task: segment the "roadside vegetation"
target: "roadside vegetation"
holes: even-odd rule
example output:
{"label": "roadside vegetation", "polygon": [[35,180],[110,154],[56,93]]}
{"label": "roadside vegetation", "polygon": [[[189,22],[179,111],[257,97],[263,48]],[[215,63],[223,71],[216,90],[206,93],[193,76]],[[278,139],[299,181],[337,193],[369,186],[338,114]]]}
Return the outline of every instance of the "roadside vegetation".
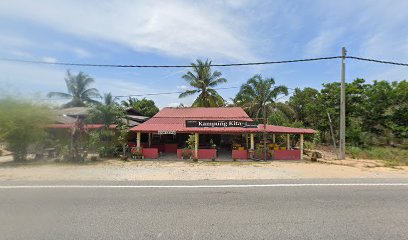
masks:
{"label": "roadside vegetation", "polygon": [[404,149],[391,147],[378,147],[374,146],[374,147],[363,148],[357,147],[350,147],[346,149],[348,155],[355,159],[368,159],[383,160],[386,166],[408,166],[408,149]]}
{"label": "roadside vegetation", "polygon": [[[209,107],[240,106],[253,118],[262,123],[265,115],[269,124],[293,127],[311,128],[318,131],[317,135],[305,137],[305,147],[315,148],[320,144],[333,145],[333,138],[337,141],[339,133],[338,125],[340,113],[340,83],[336,82],[323,84],[321,89],[307,88],[288,89],[285,85],[276,85],[275,79],[257,74],[249,78],[241,87],[235,97],[228,101],[217,92],[216,87],[227,82],[222,73],[211,68],[211,61],[198,60],[191,64],[191,70],[182,76],[190,88],[178,97],[197,96],[191,107]],[[347,155],[354,158],[383,159],[391,166],[408,164],[408,84],[406,80],[390,82],[386,80],[367,82],[360,77],[346,84],[346,129]],[[65,78],[66,92],[49,92],[48,97],[66,98],[67,102],[61,105],[60,108],[79,107],[90,107],[89,116],[82,122],[78,122],[68,135],[58,140],[58,152],[67,156],[67,160],[82,162],[88,150],[96,152],[102,157],[109,157],[123,155],[128,151],[126,144],[127,130],[125,110],[131,108],[148,117],[154,116],[159,110],[154,101],[149,99],[139,99],[131,97],[121,101],[108,93],[103,95],[91,85],[96,81],[86,73],[71,74],[68,70]],[[53,122],[53,109],[46,105],[28,102],[16,98],[2,97],[0,101],[0,141],[6,144],[7,148],[13,152],[15,161],[24,161],[30,147],[48,145],[40,142],[48,140],[44,126]],[[99,131],[88,132],[83,128],[83,124],[103,124],[104,128]],[[109,128],[114,123],[119,131]],[[299,141],[295,136],[292,141]]]}

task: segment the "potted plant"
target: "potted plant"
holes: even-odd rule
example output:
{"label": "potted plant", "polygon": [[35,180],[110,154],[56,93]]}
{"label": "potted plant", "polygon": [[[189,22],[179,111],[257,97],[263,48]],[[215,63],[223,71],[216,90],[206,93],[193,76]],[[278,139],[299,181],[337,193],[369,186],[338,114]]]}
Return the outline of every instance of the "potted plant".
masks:
{"label": "potted plant", "polygon": [[131,149],[131,154],[133,159],[142,159],[143,156],[141,148],[134,147],[132,148]]}
{"label": "potted plant", "polygon": [[192,153],[190,149],[183,149],[181,153],[181,158],[184,159],[190,159],[192,157]]}

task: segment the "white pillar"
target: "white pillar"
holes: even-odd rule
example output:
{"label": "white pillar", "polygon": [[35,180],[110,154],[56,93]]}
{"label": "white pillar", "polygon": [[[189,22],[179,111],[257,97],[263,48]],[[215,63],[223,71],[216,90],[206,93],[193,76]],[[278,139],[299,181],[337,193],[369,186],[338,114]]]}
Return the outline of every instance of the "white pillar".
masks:
{"label": "white pillar", "polygon": [[291,149],[290,148],[290,136],[288,133],[286,138],[287,140],[287,150]]}
{"label": "white pillar", "polygon": [[276,143],[275,138],[275,134],[272,134],[272,137],[273,143]]}
{"label": "white pillar", "polygon": [[254,135],[252,132],[250,135],[250,144],[252,151],[254,148]]}
{"label": "white pillar", "polygon": [[195,133],[195,158],[198,158],[198,153],[199,139],[199,133]]}
{"label": "white pillar", "polygon": [[300,159],[303,160],[303,149],[304,135],[302,134],[300,134]]}
{"label": "white pillar", "polygon": [[141,136],[141,132],[137,132],[137,148],[140,149],[140,144]]}

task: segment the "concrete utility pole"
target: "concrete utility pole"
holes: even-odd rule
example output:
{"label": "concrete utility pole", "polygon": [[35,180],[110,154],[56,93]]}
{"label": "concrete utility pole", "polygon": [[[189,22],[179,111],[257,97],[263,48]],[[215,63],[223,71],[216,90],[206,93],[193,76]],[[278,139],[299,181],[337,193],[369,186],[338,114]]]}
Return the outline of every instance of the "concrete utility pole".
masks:
{"label": "concrete utility pole", "polygon": [[346,89],[345,82],[345,70],[346,50],[344,46],[342,49],[342,59],[341,80],[341,90],[340,95],[341,93],[340,100],[340,131],[339,152],[339,159],[344,161],[345,157],[345,139],[346,121],[346,117],[345,110],[346,106],[345,101],[345,87]]}

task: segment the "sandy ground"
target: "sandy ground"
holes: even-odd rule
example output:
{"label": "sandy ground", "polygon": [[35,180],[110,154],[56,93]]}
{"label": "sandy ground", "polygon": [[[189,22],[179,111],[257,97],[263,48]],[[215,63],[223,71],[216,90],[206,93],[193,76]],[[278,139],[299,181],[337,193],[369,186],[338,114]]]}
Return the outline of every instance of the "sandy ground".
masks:
{"label": "sandy ground", "polygon": [[220,180],[247,179],[288,179],[311,178],[408,178],[408,167],[391,168],[381,167],[381,162],[369,160],[349,160],[343,161],[325,160],[321,162],[295,161],[253,162],[197,162],[199,163],[176,161],[132,161],[126,162],[118,160],[108,160],[97,162],[93,162],[82,164],[75,164],[46,162],[38,162],[26,164],[14,164],[7,161],[9,157],[0,157],[0,181],[11,180],[28,180],[32,181],[41,180],[116,180],[120,181],[133,180]]}
{"label": "sandy ground", "polygon": [[284,161],[254,162],[250,161],[232,162],[222,162],[200,161],[196,163],[183,161],[154,161],[150,160],[136,161],[123,161],[115,159],[80,164],[62,163],[56,163],[52,161],[32,161],[22,164],[13,163],[10,153],[5,156],[0,156],[0,181],[13,180],[27,180],[31,181],[52,180],[58,181],[63,180],[115,180],[119,181],[134,180],[229,180],[260,179],[289,179],[312,178],[408,178],[408,167],[398,167],[394,168],[384,167],[384,162],[377,160],[356,159],[336,160],[335,150],[327,148],[322,148],[318,151],[323,155],[317,162],[306,161]]}

